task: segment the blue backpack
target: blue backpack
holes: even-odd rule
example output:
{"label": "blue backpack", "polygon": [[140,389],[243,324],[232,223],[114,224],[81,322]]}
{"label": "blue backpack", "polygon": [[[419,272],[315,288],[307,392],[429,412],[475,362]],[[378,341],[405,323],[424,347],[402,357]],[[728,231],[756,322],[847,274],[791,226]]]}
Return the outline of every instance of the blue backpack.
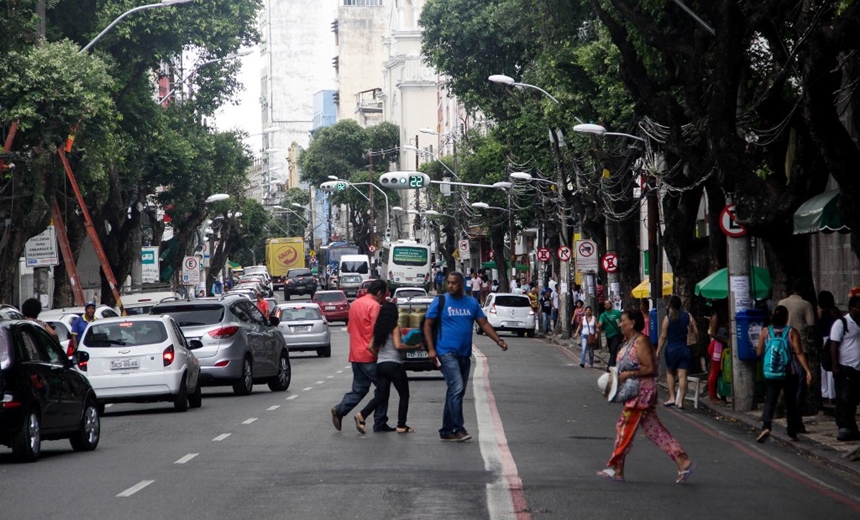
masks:
{"label": "blue backpack", "polygon": [[768,337],[766,341],[764,357],[763,372],[765,379],[785,379],[791,362],[791,357],[792,353],[788,339],[791,327],[787,326],[784,327],[781,334],[777,335],[774,332],[773,326],[768,326]]}

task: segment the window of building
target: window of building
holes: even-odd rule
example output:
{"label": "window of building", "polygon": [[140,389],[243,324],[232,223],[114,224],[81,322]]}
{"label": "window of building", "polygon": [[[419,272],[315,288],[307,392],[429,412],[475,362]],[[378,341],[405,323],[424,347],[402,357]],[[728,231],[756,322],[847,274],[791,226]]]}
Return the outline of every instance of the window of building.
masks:
{"label": "window of building", "polygon": [[382,0],[344,0],[343,6],[380,6],[384,5]]}

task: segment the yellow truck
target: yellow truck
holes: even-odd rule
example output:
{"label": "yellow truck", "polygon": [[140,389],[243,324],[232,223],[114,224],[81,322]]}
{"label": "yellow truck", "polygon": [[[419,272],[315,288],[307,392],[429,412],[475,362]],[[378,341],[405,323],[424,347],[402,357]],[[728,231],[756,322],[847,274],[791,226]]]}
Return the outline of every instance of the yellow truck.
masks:
{"label": "yellow truck", "polygon": [[283,290],[286,275],[289,269],[305,267],[305,259],[304,244],[301,237],[288,237],[286,238],[275,238],[267,239],[266,244],[266,265],[270,275],[272,278],[273,290]]}

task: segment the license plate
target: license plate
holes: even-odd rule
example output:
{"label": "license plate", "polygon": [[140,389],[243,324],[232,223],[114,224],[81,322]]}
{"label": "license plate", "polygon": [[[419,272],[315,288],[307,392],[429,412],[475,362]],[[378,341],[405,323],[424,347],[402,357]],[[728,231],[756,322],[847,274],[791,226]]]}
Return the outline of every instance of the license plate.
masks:
{"label": "license plate", "polygon": [[294,333],[295,332],[307,332],[311,330],[311,326],[309,325],[305,325],[307,326],[296,326],[292,327]]}
{"label": "license plate", "polygon": [[416,350],[412,351],[406,351],[406,359],[420,359],[429,357],[428,352],[423,350]]}
{"label": "license plate", "polygon": [[337,308],[334,306],[325,306],[325,310],[330,310],[328,311],[334,310]]}
{"label": "license plate", "polygon": [[346,292],[347,296],[354,296],[356,295],[356,291],[348,291]]}
{"label": "license plate", "polygon": [[122,360],[115,360],[111,361],[110,366],[111,370],[134,369],[139,368],[139,359],[124,359]]}

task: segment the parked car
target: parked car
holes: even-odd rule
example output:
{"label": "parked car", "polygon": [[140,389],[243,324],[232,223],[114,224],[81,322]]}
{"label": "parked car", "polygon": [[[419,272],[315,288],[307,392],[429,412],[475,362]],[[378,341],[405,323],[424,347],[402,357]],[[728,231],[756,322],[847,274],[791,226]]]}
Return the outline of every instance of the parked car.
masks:
{"label": "parked car", "polygon": [[[426,347],[423,341],[423,332],[420,327],[423,318],[434,298],[427,296],[411,298],[402,298],[397,301],[399,320],[404,342],[411,347],[400,351],[401,358],[404,369],[412,371],[421,371],[438,370],[436,363],[430,360]],[[416,341],[406,341],[412,339],[416,333],[420,339]]]}
{"label": "parked car", "polygon": [[[510,331],[521,337],[525,335],[533,338],[535,334],[535,315],[528,296],[523,294],[497,293],[490,293],[484,303],[482,309],[492,327],[497,331]],[[484,334],[476,322],[475,329],[477,334]]]}
{"label": "parked car", "polygon": [[340,277],[339,284],[339,289],[343,291],[348,298],[351,297],[355,298],[364,280],[360,274],[344,274]]}
{"label": "parked car", "polygon": [[261,292],[263,292],[264,296],[270,297],[273,296],[273,291],[272,286],[271,279],[265,276],[261,275],[247,275],[247,274],[241,278],[238,283],[240,285],[246,283],[253,282],[257,283],[260,287]]}
{"label": "parked car", "polygon": [[[71,335],[70,327],[66,325],[63,321],[48,321],[42,320],[50,326],[51,326],[57,335],[57,339],[64,351],[68,354],[72,353],[70,349]],[[75,317],[75,319],[80,319],[79,317]]]}
{"label": "parked car", "polygon": [[254,294],[258,293],[262,293],[264,296],[268,296],[268,290],[260,281],[256,279],[250,280],[246,279],[240,281],[234,285],[230,292],[234,292],[242,290],[246,290],[253,291]]}
{"label": "parked car", "polygon": [[172,402],[177,411],[184,412],[191,408],[199,408],[202,403],[200,365],[186,339],[174,320],[167,315],[139,315],[97,320],[89,325],[80,340],[78,349],[89,353],[89,362],[79,369],[87,376],[96,393],[99,404],[122,402]]}
{"label": "parked car", "polygon": [[20,320],[25,319],[24,315],[15,307],[11,305],[5,304],[0,304],[0,320]]}
{"label": "parked car", "polygon": [[331,357],[331,335],[328,323],[319,306],[313,303],[286,303],[277,306],[281,313],[281,319],[278,327],[284,337],[290,351],[306,351],[315,350],[320,357]]}
{"label": "parked car", "polygon": [[[39,318],[43,321],[65,321],[62,316],[71,315],[82,316],[85,312],[85,307],[67,307],[63,308],[59,308],[43,311],[39,314]],[[101,305],[96,305],[95,314],[94,314],[97,319],[119,316],[119,313],[109,306],[99,304]]]}
{"label": "parked car", "polygon": [[262,278],[264,283],[268,290],[267,296],[271,297],[274,293],[274,286],[273,281],[268,269],[265,265],[257,265],[253,266],[246,266],[243,271],[243,277],[247,277],[258,276]]}
{"label": "parked car", "polygon": [[256,300],[256,291],[252,289],[237,289],[233,288],[221,297],[228,295],[233,296],[240,296],[250,301],[255,302]]}
{"label": "parked car", "polygon": [[343,321],[347,325],[350,304],[344,292],[340,290],[328,290],[324,291],[317,291],[312,297],[311,301],[319,306],[325,318],[329,321]]}
{"label": "parked car", "polygon": [[[153,306],[163,301],[169,301],[181,299],[179,295],[172,291],[155,291],[141,293],[122,295],[121,298],[126,315],[135,315],[148,314]],[[119,313],[119,309],[115,310]]]}
{"label": "parked car", "polygon": [[308,268],[296,268],[294,269],[289,269],[286,276],[284,288],[284,296],[285,300],[289,300],[292,295],[310,294],[312,297],[317,290],[317,279]]}
{"label": "parked car", "polygon": [[69,439],[74,451],[90,451],[96,448],[100,439],[100,416],[95,392],[86,377],[72,367],[87,363],[89,356],[84,352],[76,352],[70,360],[55,339],[36,323],[24,320],[0,321],[0,386],[2,398],[0,409],[0,444],[11,447],[14,456],[18,461],[31,462],[38,459],[42,441],[48,440]]}
{"label": "parked car", "polygon": [[191,346],[201,366],[201,378],[204,385],[231,385],[238,396],[251,394],[254,383],[267,383],[271,391],[286,391],[291,383],[291,368],[288,350],[283,336],[277,328],[278,318],[265,319],[255,305],[243,296],[227,294],[219,298],[202,298],[190,301],[172,302],[156,305],[150,314],[167,314],[175,320]]}
{"label": "parked car", "polygon": [[396,288],[391,298],[391,302],[396,303],[402,300],[407,300],[411,298],[425,298],[428,296],[427,291],[422,288],[406,287]]}

